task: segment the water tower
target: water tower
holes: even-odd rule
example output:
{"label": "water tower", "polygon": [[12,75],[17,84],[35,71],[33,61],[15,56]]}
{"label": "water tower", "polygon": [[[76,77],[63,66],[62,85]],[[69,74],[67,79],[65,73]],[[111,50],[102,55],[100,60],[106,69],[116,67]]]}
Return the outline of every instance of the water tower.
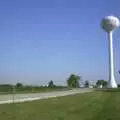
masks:
{"label": "water tower", "polygon": [[115,80],[114,69],[114,57],[113,53],[114,55],[113,48],[113,38],[112,38],[114,30],[120,26],[120,22],[119,19],[113,16],[108,16],[104,18],[103,18],[101,22],[101,27],[107,32],[108,36],[109,50],[108,49],[109,55],[109,75],[108,88],[117,88],[117,85]]}

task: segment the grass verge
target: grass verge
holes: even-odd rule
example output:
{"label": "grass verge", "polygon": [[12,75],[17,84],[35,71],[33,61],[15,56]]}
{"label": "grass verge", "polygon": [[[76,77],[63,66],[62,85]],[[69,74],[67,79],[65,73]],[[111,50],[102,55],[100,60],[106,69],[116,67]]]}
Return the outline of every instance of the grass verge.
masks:
{"label": "grass verge", "polygon": [[120,113],[119,115],[120,109],[120,93],[119,91],[113,92],[106,92],[99,91],[95,92],[80,94],[63,97],[59,97],[50,99],[43,100],[31,102],[12,104],[0,105],[0,119],[3,120],[120,120]]}

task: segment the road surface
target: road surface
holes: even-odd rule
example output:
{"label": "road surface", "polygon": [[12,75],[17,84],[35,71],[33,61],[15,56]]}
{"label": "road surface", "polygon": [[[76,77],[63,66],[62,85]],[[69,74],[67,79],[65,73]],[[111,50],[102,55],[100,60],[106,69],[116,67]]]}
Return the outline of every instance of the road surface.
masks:
{"label": "road surface", "polygon": [[13,94],[5,95],[0,95],[0,104],[12,103],[15,102],[13,103],[20,102],[30,101],[44,99],[55,97],[61,96],[65,96],[79,93],[91,92],[93,89],[72,89],[74,90],[62,91],[53,92],[41,93],[35,93],[21,94],[17,94],[11,95]]}

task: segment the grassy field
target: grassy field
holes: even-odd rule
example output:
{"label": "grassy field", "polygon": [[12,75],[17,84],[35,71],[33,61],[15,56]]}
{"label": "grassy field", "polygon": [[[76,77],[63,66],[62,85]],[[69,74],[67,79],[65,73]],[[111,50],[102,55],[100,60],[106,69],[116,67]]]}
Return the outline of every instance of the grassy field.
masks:
{"label": "grassy field", "polygon": [[[61,91],[70,90],[70,88],[36,88],[38,89],[32,88],[34,89],[30,88],[32,89],[26,89],[22,90],[16,89],[14,92],[14,94],[29,93],[34,93],[47,92],[57,91]],[[13,94],[13,90],[9,91],[3,92],[0,92],[0,96],[2,94]]]}
{"label": "grassy field", "polygon": [[0,119],[3,120],[120,120],[120,93],[119,91],[109,92],[111,91],[107,91],[101,92],[103,91],[99,91],[95,92],[80,94],[70,96],[54,98],[50,99],[37,101],[31,102],[22,103],[16,104],[12,104],[0,105]]}
{"label": "grassy field", "polygon": [[43,92],[58,91],[67,90],[71,89],[66,86],[59,86],[51,87],[43,86],[45,87],[41,86],[29,86],[31,85],[27,86],[23,85],[25,86],[15,86],[8,84],[2,84],[4,85],[0,85],[0,94],[12,94],[14,91],[15,94],[24,93],[36,93]]}

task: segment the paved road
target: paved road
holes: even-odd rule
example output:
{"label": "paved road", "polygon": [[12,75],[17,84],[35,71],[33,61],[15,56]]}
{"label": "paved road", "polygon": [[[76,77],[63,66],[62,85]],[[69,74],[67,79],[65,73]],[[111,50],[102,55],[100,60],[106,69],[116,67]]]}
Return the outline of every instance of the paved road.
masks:
{"label": "paved road", "polygon": [[42,99],[50,98],[60,96],[65,96],[73,94],[81,93],[90,92],[93,90],[91,89],[72,89],[74,90],[64,91],[51,92],[43,93],[35,93],[21,94],[15,94],[14,96],[12,95],[0,95],[0,104],[13,103],[13,99],[14,101],[15,102],[21,102],[30,101]]}

